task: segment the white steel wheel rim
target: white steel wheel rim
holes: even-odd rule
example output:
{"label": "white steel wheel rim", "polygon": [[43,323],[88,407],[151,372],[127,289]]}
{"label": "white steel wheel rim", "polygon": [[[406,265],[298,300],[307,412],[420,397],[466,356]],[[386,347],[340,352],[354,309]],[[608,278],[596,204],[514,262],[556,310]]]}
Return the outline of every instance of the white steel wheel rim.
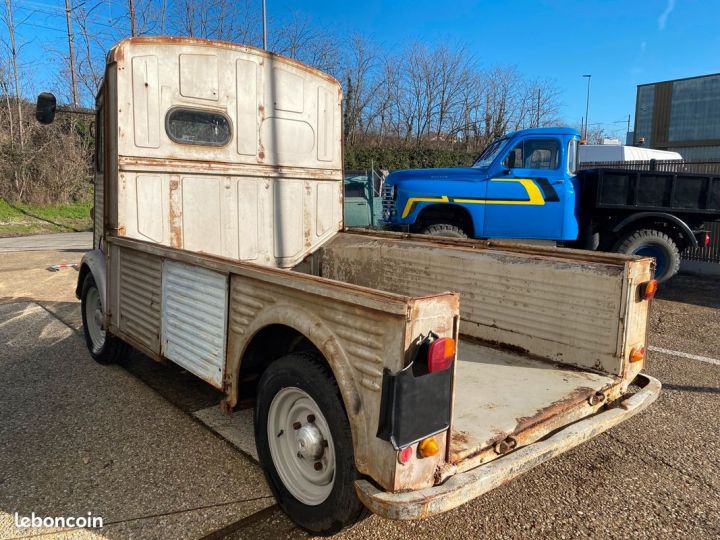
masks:
{"label": "white steel wheel rim", "polygon": [[275,469],[287,490],[301,503],[312,506],[319,505],[327,499],[334,485],[336,462],[334,446],[329,426],[317,403],[304,391],[296,387],[287,387],[280,390],[274,397],[270,405],[267,420],[267,430],[268,444]]}
{"label": "white steel wheel rim", "polygon": [[86,324],[93,348],[93,352],[99,352],[105,344],[106,334],[102,327],[103,323],[103,312],[99,292],[96,287],[92,287],[87,291],[85,306],[85,316]]}

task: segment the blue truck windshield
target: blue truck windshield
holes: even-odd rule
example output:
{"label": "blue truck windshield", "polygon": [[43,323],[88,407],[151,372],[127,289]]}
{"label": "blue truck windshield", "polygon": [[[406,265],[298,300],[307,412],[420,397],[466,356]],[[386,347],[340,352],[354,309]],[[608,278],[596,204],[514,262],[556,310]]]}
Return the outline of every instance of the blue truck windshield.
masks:
{"label": "blue truck windshield", "polygon": [[504,147],[507,140],[507,138],[502,138],[496,140],[489,144],[476,160],[472,167],[478,168],[482,168],[490,166],[496,157]]}

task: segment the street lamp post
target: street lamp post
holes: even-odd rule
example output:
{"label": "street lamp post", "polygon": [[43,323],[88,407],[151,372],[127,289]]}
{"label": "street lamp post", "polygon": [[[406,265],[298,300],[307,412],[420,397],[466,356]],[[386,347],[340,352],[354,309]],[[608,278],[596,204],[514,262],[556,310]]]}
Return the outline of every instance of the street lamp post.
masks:
{"label": "street lamp post", "polygon": [[590,85],[592,74],[586,74],[582,76],[587,79],[587,93],[586,100],[585,123],[585,127],[584,132],[583,139],[587,142],[588,122],[589,103],[590,93]]}
{"label": "street lamp post", "polygon": [[265,0],[263,0],[263,49],[267,51],[267,19],[265,15]]}

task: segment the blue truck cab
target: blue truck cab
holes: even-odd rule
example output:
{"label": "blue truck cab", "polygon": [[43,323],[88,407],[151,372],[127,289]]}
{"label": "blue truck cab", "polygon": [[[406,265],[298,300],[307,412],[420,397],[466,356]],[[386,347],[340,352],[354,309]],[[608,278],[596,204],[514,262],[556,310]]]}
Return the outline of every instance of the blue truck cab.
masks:
{"label": "blue truck cab", "polygon": [[579,134],[575,129],[557,127],[528,129],[515,132],[494,141],[486,148],[471,167],[395,171],[387,177],[383,194],[383,221],[392,228],[442,236],[484,238],[511,238],[565,241],[577,240],[579,232],[579,182],[576,172]]}

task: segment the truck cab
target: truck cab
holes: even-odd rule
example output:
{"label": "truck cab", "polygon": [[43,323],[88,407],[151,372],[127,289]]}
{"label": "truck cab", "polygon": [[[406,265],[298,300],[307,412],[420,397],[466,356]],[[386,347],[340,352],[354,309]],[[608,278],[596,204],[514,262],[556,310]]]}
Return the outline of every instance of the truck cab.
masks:
{"label": "truck cab", "polygon": [[656,261],[656,279],[666,281],[679,271],[681,251],[709,244],[709,236],[704,228],[705,223],[720,219],[720,176],[689,172],[685,168],[657,170],[656,160],[645,161],[646,169],[620,161],[605,167],[579,170],[579,133],[574,129],[554,127],[521,130],[496,140],[487,146],[471,167],[396,171],[387,177],[383,195],[383,222],[386,227],[425,234],[463,238],[525,239],[560,242],[567,246],[653,257]]}
{"label": "truck cab", "polygon": [[383,220],[390,225],[422,233],[456,237],[481,237],[556,240],[574,240],[578,237],[576,157],[580,135],[576,130],[568,128],[537,128],[518,131],[496,140],[486,148],[470,168],[426,169],[394,172],[386,179]]}

